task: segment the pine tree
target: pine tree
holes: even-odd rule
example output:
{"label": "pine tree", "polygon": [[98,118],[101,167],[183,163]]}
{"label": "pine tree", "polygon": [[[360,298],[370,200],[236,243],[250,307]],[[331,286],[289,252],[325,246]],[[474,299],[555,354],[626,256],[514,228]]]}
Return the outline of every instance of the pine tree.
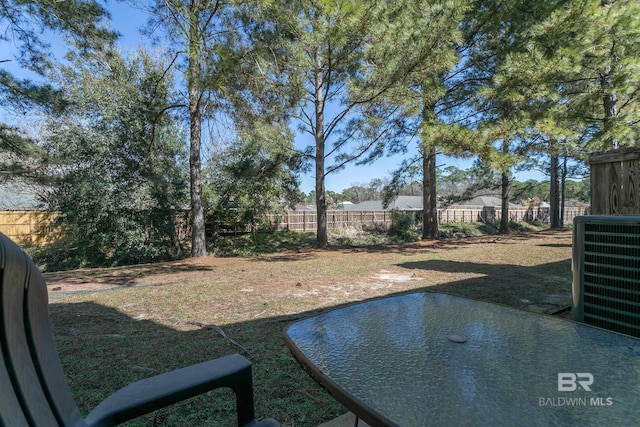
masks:
{"label": "pine tree", "polygon": [[361,77],[369,74],[365,62],[365,51],[375,43],[374,27],[381,25],[378,2],[342,0],[336,1],[322,0],[318,1],[300,0],[273,6],[279,18],[278,27],[291,38],[288,66],[299,78],[301,96],[297,112],[294,116],[298,123],[300,131],[312,138],[313,142],[300,154],[313,162],[315,174],[315,200],[317,212],[317,245],[323,247],[328,245],[327,220],[328,204],[325,183],[325,177],[352,162],[366,161],[367,157],[379,152],[384,144],[384,136],[390,131],[391,123],[383,118],[392,115],[377,100],[389,88],[390,84],[375,84]]}
{"label": "pine tree", "polygon": [[273,88],[283,86],[278,61],[282,58],[277,48],[260,45],[260,37],[268,33],[273,35],[272,27],[256,2],[228,2],[217,0],[195,0],[188,2],[171,0],[155,2],[152,8],[149,29],[164,29],[159,41],[167,43],[174,59],[173,64],[181,71],[184,99],[178,100],[168,108],[180,108],[188,110],[190,153],[190,187],[192,238],[191,256],[197,257],[206,255],[205,217],[203,196],[202,165],[203,123],[208,123],[210,128],[226,119],[236,122],[231,126],[231,133],[243,131],[234,128],[245,126],[249,118],[261,114],[281,121],[279,106],[290,97]]}
{"label": "pine tree", "polygon": [[[110,44],[117,35],[106,28],[105,23],[108,13],[100,4],[94,1],[69,0],[62,2],[39,0],[18,1],[14,0],[1,0],[0,5],[0,44],[9,44],[17,50],[14,58],[0,54],[0,105],[8,119],[15,115],[32,117],[42,112],[58,112],[67,105],[59,91],[45,81],[36,82],[24,78],[20,78],[1,68],[5,64],[16,61],[20,67],[42,75],[55,63],[52,61],[49,40],[43,34],[45,30],[66,37],[75,48],[84,53],[92,52]],[[39,150],[28,135],[13,124],[0,123],[0,179],[7,178],[35,179],[32,160],[39,155]]]}
{"label": "pine tree", "polygon": [[[529,147],[531,152],[548,157],[552,160],[547,165],[551,182],[552,225],[562,226],[563,192],[568,169],[565,165],[568,157],[583,161],[586,153],[615,148],[625,145],[637,145],[640,117],[638,98],[640,94],[640,26],[637,21],[640,5],[634,1],[573,0],[560,3],[548,14],[526,28],[523,33],[523,48],[511,53],[506,59],[502,68],[503,78],[517,88],[521,96],[520,103],[526,102],[533,134],[537,135],[536,144]],[[560,166],[561,154],[565,158]]]}
{"label": "pine tree", "polygon": [[[419,123],[420,153],[422,158],[423,194],[423,239],[435,239],[438,235],[436,164],[436,155],[439,149],[451,153],[453,147],[447,143],[455,132],[456,126],[442,119],[447,116],[447,106],[445,102],[448,86],[455,80],[456,72],[455,68],[460,62],[460,52],[462,45],[462,35],[458,27],[465,13],[467,2],[449,2],[428,2],[424,5],[416,4],[418,12],[422,11],[421,18],[412,20],[418,29],[426,27],[429,37],[422,36],[426,44],[422,46],[423,55],[420,66],[413,70],[409,76],[410,86],[419,87],[417,98],[422,104]],[[432,12],[425,15],[424,10]],[[409,45],[406,49],[413,49]]]}
{"label": "pine tree", "polygon": [[555,62],[554,67],[548,67],[547,80],[555,84],[564,107],[569,113],[569,119],[584,124],[592,150],[603,150],[637,144],[640,128],[640,24],[637,18],[640,13],[640,4],[633,0],[573,0],[557,10],[553,15],[532,29],[532,46],[545,60]]}
{"label": "pine tree", "polygon": [[414,138],[418,141],[419,158],[407,160],[395,174],[387,189],[385,201],[389,201],[406,183],[414,166],[419,163],[422,170],[423,204],[424,208],[423,223],[423,238],[434,238],[438,235],[436,203],[436,155],[438,148],[448,149],[446,141],[457,128],[441,119],[446,109],[443,100],[446,94],[448,81],[455,76],[455,67],[461,58],[457,55],[462,40],[459,25],[466,8],[466,1],[420,1],[401,1],[385,3],[381,11],[381,24],[375,27],[376,44],[371,44],[366,57],[370,72],[369,78],[375,87],[391,86],[378,101],[388,105],[390,110],[397,109],[394,118],[395,134],[386,136],[386,148],[391,152],[403,151],[408,141]]}
{"label": "pine tree", "polygon": [[534,83],[541,82],[541,73],[530,47],[532,28],[552,17],[565,1],[517,1],[505,3],[498,1],[489,0],[476,3],[465,24],[466,41],[469,47],[469,65],[465,72],[469,75],[457,98],[473,112],[467,124],[476,132],[476,150],[485,163],[500,172],[502,207],[500,232],[508,232],[510,183],[513,168],[532,152],[533,142],[538,141],[531,130],[534,120],[545,102],[548,92]]}

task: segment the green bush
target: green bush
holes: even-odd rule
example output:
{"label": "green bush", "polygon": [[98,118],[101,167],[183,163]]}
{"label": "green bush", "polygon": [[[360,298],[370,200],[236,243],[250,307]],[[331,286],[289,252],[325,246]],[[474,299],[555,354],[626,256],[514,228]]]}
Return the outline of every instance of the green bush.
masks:
{"label": "green bush", "polygon": [[525,222],[514,222],[509,222],[509,227],[510,231],[519,233],[524,232],[530,232],[537,231],[548,228],[548,225],[538,225]]}
{"label": "green bush", "polygon": [[315,234],[308,232],[283,231],[281,232],[264,232],[246,233],[234,235],[214,235],[210,240],[211,247],[209,249],[217,256],[225,257],[232,256],[250,256],[267,253],[274,253],[282,251],[287,251],[313,247],[315,242]]}
{"label": "green bush", "polygon": [[26,250],[39,267],[47,271],[58,271],[86,267],[110,267],[164,261],[179,258],[177,239],[171,213],[167,214],[151,209],[146,211],[128,212],[120,210],[110,210],[108,214],[95,215],[91,209],[84,211],[78,209],[73,212],[68,211],[60,216],[57,224],[63,232],[51,243],[46,245],[27,247]]}
{"label": "green bush", "polygon": [[488,223],[481,223],[473,222],[475,223],[460,222],[458,223],[445,223],[439,225],[439,238],[459,238],[479,236],[486,234],[493,234],[498,230],[494,228]]}
{"label": "green bush", "polygon": [[392,223],[389,228],[388,233],[394,240],[401,242],[409,242],[418,240],[419,236],[414,224],[414,218],[406,213],[400,211],[394,210],[391,214]]}
{"label": "green bush", "polygon": [[[471,223],[463,222],[457,223],[444,223],[439,225],[439,238],[459,238],[472,237],[486,235],[494,235],[499,233],[500,226],[500,222],[475,222]],[[520,232],[529,232],[542,230],[548,228],[548,226],[537,226],[523,222],[510,222],[509,227],[511,232],[519,233]]]}

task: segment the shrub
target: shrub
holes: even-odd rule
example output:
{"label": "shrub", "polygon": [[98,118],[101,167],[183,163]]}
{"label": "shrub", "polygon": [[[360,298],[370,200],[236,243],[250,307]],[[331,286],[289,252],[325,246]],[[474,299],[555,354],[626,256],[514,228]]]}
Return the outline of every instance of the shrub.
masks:
{"label": "shrub", "polygon": [[412,216],[400,211],[394,210],[391,214],[392,223],[389,228],[388,233],[395,240],[402,242],[408,242],[420,239],[414,225],[414,220]]}
{"label": "shrub", "polygon": [[490,224],[480,223],[475,223],[459,222],[457,223],[448,223],[440,224],[439,229],[439,238],[460,238],[478,236],[485,234],[494,234],[493,228]]}

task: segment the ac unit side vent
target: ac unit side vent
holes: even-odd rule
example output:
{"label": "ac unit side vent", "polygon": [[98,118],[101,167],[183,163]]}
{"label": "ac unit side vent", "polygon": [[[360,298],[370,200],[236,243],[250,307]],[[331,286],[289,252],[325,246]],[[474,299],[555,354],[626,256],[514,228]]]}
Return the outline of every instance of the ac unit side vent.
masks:
{"label": "ac unit side vent", "polygon": [[595,315],[601,310],[607,310],[611,313],[612,317],[620,320],[625,319],[631,323],[640,325],[640,318],[637,314],[633,313],[633,302],[623,301],[615,298],[605,297],[598,295],[593,295],[585,294],[585,307],[590,307],[590,312]]}
{"label": "ac unit side vent", "polygon": [[629,245],[595,243],[585,240],[584,247],[585,254],[597,254],[611,257],[615,256],[636,258],[640,257],[640,247],[633,247]]}
{"label": "ac unit side vent", "polygon": [[[578,298],[574,298],[574,306],[578,315],[574,319],[596,326],[635,336],[640,338],[640,217],[578,217],[575,221],[574,247],[574,270],[578,269],[579,274],[574,276],[574,293],[578,291]],[[579,301],[580,307],[575,307],[576,301]]]}
{"label": "ac unit side vent", "polygon": [[[625,291],[630,292],[629,296],[636,294],[638,291],[638,285],[637,281],[621,279],[617,277],[607,276],[603,276],[585,275],[584,288],[584,294],[588,293],[592,291],[596,294],[605,292],[605,289],[611,292],[615,291],[619,292],[623,292]],[[595,292],[595,288],[601,288],[601,290]]]}
{"label": "ac unit side vent", "polygon": [[602,276],[614,278],[627,279],[633,281],[640,280],[640,271],[635,268],[626,268],[622,266],[616,265],[588,264],[585,261],[585,270],[584,274],[587,275]]}
{"label": "ac unit side vent", "polygon": [[616,224],[608,223],[589,223],[585,225],[585,233],[602,233],[603,236],[613,236],[624,237],[633,234],[640,235],[640,224],[628,224],[620,223]]}
{"label": "ac unit side vent", "polygon": [[600,318],[594,315],[590,315],[589,317],[585,316],[585,323],[598,327],[610,330],[632,336],[636,337],[640,337],[637,326],[630,325],[625,322],[619,322],[610,318],[610,317],[606,315]]}

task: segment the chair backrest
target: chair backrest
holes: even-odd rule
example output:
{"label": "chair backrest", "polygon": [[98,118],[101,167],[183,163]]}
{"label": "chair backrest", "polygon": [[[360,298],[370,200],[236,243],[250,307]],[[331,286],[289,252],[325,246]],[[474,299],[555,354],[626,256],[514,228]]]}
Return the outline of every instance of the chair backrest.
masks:
{"label": "chair backrest", "polygon": [[4,235],[0,232],[0,354],[4,362],[0,366],[0,425],[11,426],[31,425],[36,426],[80,426],[85,425],[70,391],[56,351],[49,321],[47,291],[44,279],[30,258]]}

